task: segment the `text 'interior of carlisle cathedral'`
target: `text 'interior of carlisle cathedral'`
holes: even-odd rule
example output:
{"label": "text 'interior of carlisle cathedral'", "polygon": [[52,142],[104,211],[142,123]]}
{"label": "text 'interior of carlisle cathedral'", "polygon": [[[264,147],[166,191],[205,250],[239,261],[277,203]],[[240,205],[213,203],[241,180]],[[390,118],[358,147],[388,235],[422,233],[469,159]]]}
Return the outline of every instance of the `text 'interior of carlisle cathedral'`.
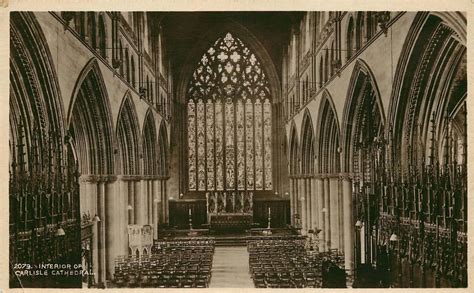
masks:
{"label": "text 'interior of carlisle cathedral'", "polygon": [[454,12],[95,12],[12,12],[10,20],[9,246],[10,266],[10,287],[155,288],[268,288],[467,287],[467,131],[466,14]]}

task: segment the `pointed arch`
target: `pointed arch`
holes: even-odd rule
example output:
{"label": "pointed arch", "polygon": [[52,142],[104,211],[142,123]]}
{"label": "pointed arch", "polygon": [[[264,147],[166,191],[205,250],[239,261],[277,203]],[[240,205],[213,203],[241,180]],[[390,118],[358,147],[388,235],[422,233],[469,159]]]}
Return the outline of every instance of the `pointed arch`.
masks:
{"label": "pointed arch", "polygon": [[97,27],[96,12],[87,12],[87,35],[86,35],[89,39],[88,41],[90,45],[94,50],[97,46],[97,42],[96,44],[97,38]]}
{"label": "pointed arch", "polygon": [[86,33],[86,29],[85,12],[76,12],[75,14],[74,23],[74,27],[76,31],[80,36],[82,38],[84,38]]}
{"label": "pointed arch", "polygon": [[329,69],[330,65],[328,48],[327,47],[323,50],[324,54],[324,83],[328,83],[327,82],[329,79],[330,73]]}
{"label": "pointed arch", "polygon": [[[64,129],[65,120],[61,93],[53,60],[43,31],[34,14],[30,12],[11,12],[10,17],[10,58],[9,141],[10,160],[9,169],[9,200],[10,248],[9,253],[10,263],[29,263],[33,265],[50,261],[60,263],[67,258],[67,263],[80,264],[80,240],[76,232],[80,230],[79,191],[77,184],[78,177],[74,155],[74,148],[69,145]],[[49,232],[49,228],[64,224],[65,234],[60,236],[64,244],[64,250],[60,252],[51,251],[50,244],[59,240],[59,236]],[[56,284],[61,287],[81,287],[80,279],[64,278]],[[38,287],[38,282],[18,276],[18,280],[23,287]]]}
{"label": "pointed arch", "polygon": [[335,66],[333,65],[336,60],[337,57],[335,45],[335,41],[334,40],[331,42],[330,57],[330,77],[332,77],[335,73]]}
{"label": "pointed arch", "polygon": [[126,81],[130,83],[130,65],[129,50],[128,45],[126,45],[125,50],[124,59],[125,57],[125,68],[124,72],[126,80]]}
{"label": "pointed arch", "polygon": [[367,64],[359,58],[356,62],[351,78],[343,114],[343,121],[344,171],[349,172],[353,171],[354,160],[359,163],[358,152],[362,144],[366,143],[370,144],[374,142],[369,140],[382,136],[385,123],[385,115],[383,109],[379,90],[373,74]]}
{"label": "pointed arch", "polygon": [[274,157],[272,151],[275,114],[272,110],[273,96],[266,69],[259,58],[239,36],[229,31],[224,31],[203,53],[193,72],[187,90],[187,132],[188,136],[187,161],[188,185],[189,191],[240,190],[269,191],[273,189],[272,165]]}
{"label": "pointed arch", "polygon": [[145,120],[144,124],[142,137],[143,145],[143,165],[144,175],[158,175],[158,134],[153,113],[149,108],[145,116]]}
{"label": "pointed arch", "polygon": [[119,158],[120,158],[117,171],[124,175],[134,175],[141,174],[140,165],[140,137],[139,124],[134,103],[128,90],[124,97],[119,112],[116,129],[116,137],[118,145]]}
{"label": "pointed arch", "polygon": [[323,54],[321,53],[319,65],[319,88],[322,88],[325,82],[324,79],[324,63]]}
{"label": "pointed arch", "polygon": [[205,34],[199,43],[194,46],[188,55],[184,66],[180,73],[177,88],[177,96],[180,103],[186,103],[187,94],[187,88],[193,72],[195,68],[196,60],[200,60],[202,53],[206,51],[216,40],[227,32],[231,32],[237,36],[243,41],[262,63],[262,67],[266,70],[272,98],[271,101],[275,103],[281,100],[281,89],[279,75],[276,70],[276,68],[268,52],[258,39],[245,27],[241,24],[230,19],[215,27],[215,30],[209,31]]}
{"label": "pointed arch", "polygon": [[313,124],[312,120],[311,115],[307,107],[304,112],[304,116],[302,121],[301,134],[301,163],[302,161],[301,172],[304,174],[314,174],[315,170],[314,162],[315,154],[315,137]]}
{"label": "pointed arch", "polygon": [[355,27],[353,18],[352,15],[349,19],[347,27],[346,36],[346,60],[349,60],[354,55],[355,51]]}
{"label": "pointed arch", "polygon": [[136,79],[136,73],[134,57],[133,53],[132,52],[130,59],[131,57],[130,66],[130,73],[131,75],[130,82],[133,88],[137,88]]}
{"label": "pointed arch", "polygon": [[118,48],[119,52],[119,57],[120,63],[119,72],[121,76],[124,76],[124,69],[125,65],[124,60],[124,51],[121,38],[120,40],[119,38]]}
{"label": "pointed arch", "polygon": [[169,172],[168,173],[169,165],[169,156],[168,133],[166,123],[162,121],[160,126],[158,140],[158,146],[159,150],[158,157],[158,174],[161,176],[167,177]]}
{"label": "pointed arch", "polygon": [[300,162],[299,147],[299,141],[295,123],[293,120],[290,132],[290,154],[289,158],[290,164],[290,169],[289,171],[290,175],[295,175],[300,173],[299,162]]}
{"label": "pointed arch", "polygon": [[[406,171],[409,164],[420,167],[424,159],[430,164],[433,158],[439,158],[443,160],[442,154],[446,128],[450,119],[454,121],[466,120],[465,117],[459,118],[458,106],[464,104],[467,96],[466,48],[462,41],[466,37],[458,34],[456,28],[457,22],[452,25],[441,18],[439,14],[433,15],[429,13],[418,13],[406,37],[402,53],[397,66],[389,111],[390,130],[393,143],[393,150],[392,157],[400,159],[400,169]],[[464,130],[455,134],[461,138],[467,135]],[[421,54],[420,52],[430,52],[430,54]],[[466,143],[464,138],[460,145]],[[458,127],[459,131],[464,127]],[[419,61],[421,56],[423,62]]]}
{"label": "pointed arch", "polygon": [[328,91],[325,91],[322,96],[319,108],[317,122],[316,135],[317,147],[316,145],[317,153],[317,172],[322,173],[332,173],[332,174],[340,172],[340,130],[339,121],[332,97]]}
{"label": "pointed arch", "polygon": [[94,58],[89,61],[81,72],[75,85],[68,113],[68,129],[69,133],[74,140],[78,149],[80,170],[82,174],[92,174],[99,175],[114,174],[113,151],[114,147],[113,130],[109,100],[105,85],[97,60]]}
{"label": "pointed arch", "polygon": [[363,12],[358,12],[356,18],[356,24],[355,28],[356,32],[356,44],[355,48],[357,51],[361,49],[364,44],[365,32],[365,13]]}
{"label": "pointed arch", "polygon": [[99,52],[102,57],[107,58],[107,32],[107,28],[104,13],[100,13],[99,15],[98,26],[98,38]]}

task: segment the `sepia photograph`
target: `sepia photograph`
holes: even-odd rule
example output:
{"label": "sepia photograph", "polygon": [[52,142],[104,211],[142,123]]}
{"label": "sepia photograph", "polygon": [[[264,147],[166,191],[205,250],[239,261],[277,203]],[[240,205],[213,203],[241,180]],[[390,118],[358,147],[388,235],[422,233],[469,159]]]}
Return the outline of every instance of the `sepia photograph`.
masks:
{"label": "sepia photograph", "polygon": [[9,11],[9,249],[9,288],[468,288],[467,13],[462,11],[270,11],[56,11],[54,5],[47,11]]}

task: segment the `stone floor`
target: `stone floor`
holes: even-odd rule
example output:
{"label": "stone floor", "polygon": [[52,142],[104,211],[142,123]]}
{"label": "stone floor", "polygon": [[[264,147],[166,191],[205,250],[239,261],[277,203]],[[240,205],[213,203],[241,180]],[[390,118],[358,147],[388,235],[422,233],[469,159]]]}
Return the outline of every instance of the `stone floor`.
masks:
{"label": "stone floor", "polygon": [[209,288],[255,288],[249,272],[249,255],[246,247],[216,247],[213,259],[212,276]]}

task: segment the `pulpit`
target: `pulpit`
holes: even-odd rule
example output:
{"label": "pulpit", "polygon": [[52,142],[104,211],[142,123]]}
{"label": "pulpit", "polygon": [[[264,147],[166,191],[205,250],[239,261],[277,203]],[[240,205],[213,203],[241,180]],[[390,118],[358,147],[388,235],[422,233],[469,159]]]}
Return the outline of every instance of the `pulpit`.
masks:
{"label": "pulpit", "polygon": [[128,227],[129,247],[130,255],[138,258],[143,255],[150,255],[153,244],[153,227],[150,225],[129,225]]}

